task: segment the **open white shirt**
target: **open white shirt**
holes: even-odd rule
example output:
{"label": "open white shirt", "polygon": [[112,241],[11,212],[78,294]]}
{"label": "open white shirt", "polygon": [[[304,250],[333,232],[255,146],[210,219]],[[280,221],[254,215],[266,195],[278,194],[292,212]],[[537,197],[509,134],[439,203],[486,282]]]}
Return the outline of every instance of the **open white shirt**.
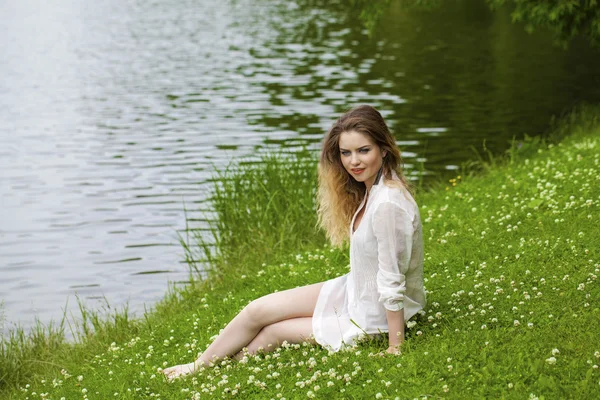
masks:
{"label": "open white shirt", "polygon": [[[364,199],[355,214],[350,225],[350,273],[325,282],[318,298],[312,320],[313,332],[317,343],[333,351],[339,351],[344,345],[349,346],[354,344],[356,338],[364,334],[375,334],[381,332],[388,332],[386,309],[393,311],[404,309],[404,318],[406,322],[426,305],[426,300],[423,282],[423,251],[422,226],[417,205],[408,190],[387,186],[382,176],[371,188],[366,205]],[[356,216],[363,207],[366,208],[357,230],[352,232]]]}

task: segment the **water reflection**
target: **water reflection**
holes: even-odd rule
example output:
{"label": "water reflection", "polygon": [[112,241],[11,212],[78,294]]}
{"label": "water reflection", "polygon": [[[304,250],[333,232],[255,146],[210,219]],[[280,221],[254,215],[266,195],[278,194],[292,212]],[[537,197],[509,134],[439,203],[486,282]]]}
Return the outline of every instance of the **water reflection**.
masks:
{"label": "water reflection", "polygon": [[5,300],[6,320],[29,324],[37,313],[43,321],[60,317],[67,297],[77,293],[86,301],[105,298],[113,305],[128,303],[135,312],[163,295],[169,281],[184,282],[188,275],[176,235],[185,228],[184,206],[192,223],[205,227],[206,195],[213,166],[220,167],[243,155],[256,160],[261,150],[293,151],[306,147],[316,152],[323,133],[337,116],[353,104],[368,103],[380,108],[395,133],[409,172],[422,164],[427,175],[453,174],[462,161],[472,157],[470,146],[480,147],[484,138],[490,149],[501,152],[513,136],[541,133],[553,113],[558,113],[579,100],[600,100],[600,58],[583,43],[575,42],[567,52],[554,48],[544,35],[527,35],[511,24],[508,14],[490,14],[482,2],[464,1],[432,12],[406,11],[392,5],[375,36],[370,39],[358,21],[336,4],[308,6],[276,0],[219,2],[160,0],[147,5],[132,0],[97,2],[62,0],[48,4],[26,0],[6,3],[0,21],[2,55],[0,93],[0,197],[0,298]]}

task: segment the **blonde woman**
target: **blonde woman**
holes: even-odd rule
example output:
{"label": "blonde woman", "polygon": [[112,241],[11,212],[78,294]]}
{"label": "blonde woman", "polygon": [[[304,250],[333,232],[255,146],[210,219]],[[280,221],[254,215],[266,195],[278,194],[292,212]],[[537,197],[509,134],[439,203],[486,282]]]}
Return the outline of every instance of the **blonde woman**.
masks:
{"label": "blonde woman", "polygon": [[251,355],[261,350],[272,351],[284,341],[291,343],[309,342],[336,351],[351,345],[362,335],[388,332],[389,344],[386,353],[397,354],[404,339],[405,322],[424,307],[426,302],[423,284],[423,256],[422,229],[418,208],[410,192],[410,187],[401,170],[401,156],[395,141],[379,112],[372,107],[364,105],[348,111],[335,122],[324,139],[319,165],[318,209],[319,224],[325,231],[332,244],[337,246],[350,241],[350,272],[334,279],[267,295],[253,301],[238,314],[195,362],[165,369],[164,374],[169,378],[191,373],[225,357],[242,358],[245,350]]}

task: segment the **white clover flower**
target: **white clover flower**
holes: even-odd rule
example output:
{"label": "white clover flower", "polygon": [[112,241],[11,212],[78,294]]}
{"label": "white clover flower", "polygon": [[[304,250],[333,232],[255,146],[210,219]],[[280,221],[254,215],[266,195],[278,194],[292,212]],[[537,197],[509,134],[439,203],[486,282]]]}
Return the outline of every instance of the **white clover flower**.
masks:
{"label": "white clover flower", "polygon": [[515,327],[520,325],[520,322],[518,320],[514,320],[514,325]]}
{"label": "white clover flower", "polygon": [[555,348],[551,351],[551,352],[553,356],[555,356],[559,354],[560,354],[560,353],[559,349]]}
{"label": "white clover flower", "polygon": [[556,364],[557,359],[555,357],[551,357],[545,360],[548,364],[552,365]]}

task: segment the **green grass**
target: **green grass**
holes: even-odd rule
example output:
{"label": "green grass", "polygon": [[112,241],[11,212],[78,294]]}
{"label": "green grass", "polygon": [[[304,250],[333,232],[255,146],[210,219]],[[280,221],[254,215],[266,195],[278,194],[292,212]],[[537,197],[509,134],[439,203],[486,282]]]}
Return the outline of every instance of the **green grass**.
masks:
{"label": "green grass", "polygon": [[[109,319],[89,317],[89,334],[80,335],[76,343],[53,342],[51,333],[14,336],[0,343],[0,379],[3,398],[175,399],[214,398],[396,398],[570,398],[583,399],[600,398],[600,309],[597,301],[600,297],[599,213],[600,197],[600,108],[584,107],[558,122],[553,131],[560,142],[531,139],[514,145],[507,156],[491,162],[482,159],[445,184],[419,194],[426,253],[425,272],[428,306],[408,333],[401,356],[371,357],[386,347],[386,340],[363,341],[354,351],[331,354],[317,346],[287,346],[274,353],[249,358],[245,364],[225,361],[215,369],[168,384],[157,371],[166,365],[191,361],[241,308],[255,298],[271,292],[330,279],[348,272],[347,251],[325,247],[322,233],[316,232],[313,202],[315,182],[314,161],[271,158],[261,166],[246,164],[217,178],[213,201],[217,224],[213,230],[218,251],[209,254],[213,267],[207,280],[194,282],[185,289],[171,290],[152,312],[137,320],[127,319],[122,312]],[[207,255],[209,239],[203,238],[195,245],[192,230],[186,240],[190,262]]]}
{"label": "green grass", "polygon": [[243,161],[222,171],[217,170],[213,179],[213,191],[210,198],[213,214],[209,230],[188,230],[186,236],[180,239],[185,249],[188,261],[196,271],[207,268],[200,263],[208,261],[214,273],[220,274],[232,268],[238,273],[249,267],[281,260],[292,252],[314,247],[321,244],[325,241],[324,233],[316,231],[317,222],[315,204],[317,171],[314,156],[306,151],[293,154],[282,155],[268,154],[263,156],[259,163]]}

